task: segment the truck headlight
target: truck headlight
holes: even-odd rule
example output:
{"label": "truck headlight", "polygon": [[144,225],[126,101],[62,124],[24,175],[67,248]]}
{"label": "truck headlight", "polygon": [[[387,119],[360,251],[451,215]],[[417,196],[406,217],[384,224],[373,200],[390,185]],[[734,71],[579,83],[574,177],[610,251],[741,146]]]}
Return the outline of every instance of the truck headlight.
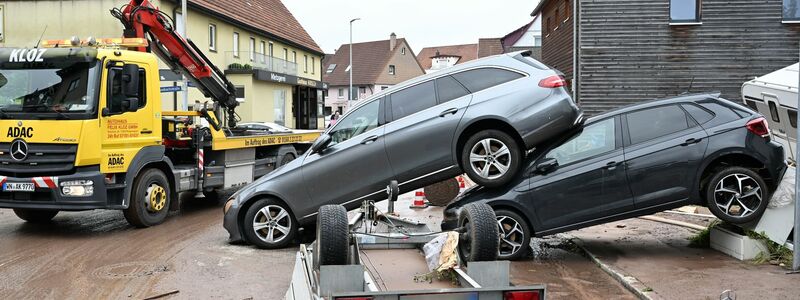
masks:
{"label": "truck headlight", "polygon": [[67,196],[71,196],[75,197],[80,196],[89,196],[93,195],[93,180],[74,180],[72,181],[66,181],[60,183],[61,187],[61,191],[62,195]]}

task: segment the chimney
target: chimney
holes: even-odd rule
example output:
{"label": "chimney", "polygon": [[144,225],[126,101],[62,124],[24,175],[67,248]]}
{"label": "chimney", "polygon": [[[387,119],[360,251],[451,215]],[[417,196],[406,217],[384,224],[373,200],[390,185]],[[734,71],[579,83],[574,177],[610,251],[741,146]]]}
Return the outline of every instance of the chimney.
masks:
{"label": "chimney", "polygon": [[390,36],[390,51],[394,50],[396,46],[396,35],[395,33],[391,33]]}

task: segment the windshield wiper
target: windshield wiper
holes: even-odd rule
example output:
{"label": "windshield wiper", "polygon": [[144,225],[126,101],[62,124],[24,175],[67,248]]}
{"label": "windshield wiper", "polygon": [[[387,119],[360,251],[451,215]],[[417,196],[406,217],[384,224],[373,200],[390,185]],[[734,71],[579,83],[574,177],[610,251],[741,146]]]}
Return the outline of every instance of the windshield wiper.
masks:
{"label": "windshield wiper", "polygon": [[48,112],[53,112],[57,114],[61,119],[67,119],[67,120],[71,119],[70,117],[62,112],[57,110],[50,106],[46,104],[38,103],[40,104],[28,105],[22,106],[23,110],[27,108],[43,108],[41,107],[48,109]]}

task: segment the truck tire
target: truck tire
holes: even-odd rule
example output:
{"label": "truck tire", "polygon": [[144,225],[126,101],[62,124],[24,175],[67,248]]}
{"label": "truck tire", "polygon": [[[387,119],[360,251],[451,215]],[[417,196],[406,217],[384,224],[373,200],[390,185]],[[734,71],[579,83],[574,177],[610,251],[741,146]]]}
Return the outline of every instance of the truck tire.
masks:
{"label": "truck tire", "polygon": [[499,248],[499,229],[497,224],[496,215],[490,206],[484,203],[471,203],[462,207],[459,216],[459,227],[464,230],[459,239],[458,250],[462,260],[466,262],[481,261],[493,261],[497,259]]}
{"label": "truck tire", "polygon": [[498,130],[484,130],[476,133],[469,137],[462,150],[461,157],[461,165],[464,171],[472,181],[479,185],[490,187],[497,187],[502,186],[510,182],[522,167],[522,161],[525,152],[523,151],[514,138],[502,131]]}
{"label": "truck tire", "polygon": [[294,154],[292,153],[286,153],[280,159],[280,165],[278,166],[282,166],[286,164],[287,164],[292,161],[296,158]]}
{"label": "truck tire", "polygon": [[13,209],[14,213],[21,219],[31,223],[48,223],[58,214],[59,210],[49,210],[27,209]]}
{"label": "truck tire", "polygon": [[314,249],[314,268],[318,270],[321,265],[346,265],[348,260],[349,236],[349,231],[347,213],[344,207],[340,205],[325,205],[319,208],[317,219],[316,239]]}
{"label": "truck tire", "polygon": [[123,211],[125,219],[132,225],[139,228],[144,228],[160,224],[167,218],[171,200],[171,189],[167,177],[161,170],[154,168],[149,168],[140,173],[134,180],[128,208]]}
{"label": "truck tire", "polygon": [[293,243],[298,231],[298,224],[291,212],[288,208],[286,204],[274,198],[266,198],[257,201],[249,207],[243,221],[244,235],[247,241],[251,244],[263,249],[273,249],[284,248]]}

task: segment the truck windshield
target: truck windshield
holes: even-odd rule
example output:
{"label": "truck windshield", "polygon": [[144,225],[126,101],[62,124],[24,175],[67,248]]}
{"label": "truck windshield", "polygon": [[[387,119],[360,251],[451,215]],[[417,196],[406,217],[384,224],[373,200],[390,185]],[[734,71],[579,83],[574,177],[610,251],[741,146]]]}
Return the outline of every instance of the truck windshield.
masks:
{"label": "truck windshield", "polygon": [[95,61],[65,62],[61,64],[48,63],[23,65],[18,68],[9,68],[8,63],[0,69],[0,118],[5,119],[84,119],[91,118],[96,110],[98,95],[99,64]]}

